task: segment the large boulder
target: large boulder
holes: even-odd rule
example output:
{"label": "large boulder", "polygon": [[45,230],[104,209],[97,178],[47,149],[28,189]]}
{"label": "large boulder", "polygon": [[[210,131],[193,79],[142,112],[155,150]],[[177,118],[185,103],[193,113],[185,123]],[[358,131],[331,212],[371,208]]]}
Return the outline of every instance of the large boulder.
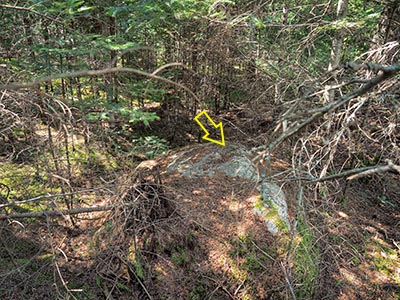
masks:
{"label": "large boulder", "polygon": [[259,180],[259,174],[249,158],[250,153],[242,147],[233,144],[223,147],[215,145],[207,144],[193,147],[187,150],[184,150],[175,154],[171,158],[171,162],[167,168],[168,173],[177,171],[186,177],[203,176],[213,176],[220,172],[232,177],[238,177],[255,181]]}

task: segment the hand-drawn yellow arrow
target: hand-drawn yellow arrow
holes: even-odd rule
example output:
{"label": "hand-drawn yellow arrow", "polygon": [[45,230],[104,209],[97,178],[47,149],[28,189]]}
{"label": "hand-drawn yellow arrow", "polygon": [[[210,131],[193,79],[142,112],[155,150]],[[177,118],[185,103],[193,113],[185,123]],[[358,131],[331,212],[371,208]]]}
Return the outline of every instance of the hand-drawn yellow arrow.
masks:
{"label": "hand-drawn yellow arrow", "polygon": [[[205,133],[205,134],[202,138],[205,140],[215,143],[222,146],[225,146],[224,135],[223,129],[222,122],[221,122],[217,124],[215,123],[205,110],[204,110],[198,114],[194,119]],[[219,128],[220,129],[221,137],[221,141],[210,138],[209,139],[209,134],[210,134],[203,124],[201,122],[199,119],[203,114],[215,128]]]}

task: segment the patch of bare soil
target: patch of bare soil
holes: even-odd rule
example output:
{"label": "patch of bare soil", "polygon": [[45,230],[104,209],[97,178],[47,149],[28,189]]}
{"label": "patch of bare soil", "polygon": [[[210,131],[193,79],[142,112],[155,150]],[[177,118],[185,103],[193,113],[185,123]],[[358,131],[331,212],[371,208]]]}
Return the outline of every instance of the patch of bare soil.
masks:
{"label": "patch of bare soil", "polygon": [[[163,191],[169,212],[167,217],[154,219],[150,231],[143,230],[135,246],[135,257],[130,259],[137,265],[127,272],[138,287],[137,297],[156,299],[260,299],[281,298],[285,292],[285,285],[277,256],[275,240],[266,231],[265,223],[254,215],[250,196],[256,193],[254,185],[246,181],[218,174],[212,177],[199,177],[195,179],[184,178],[177,174],[157,173],[160,167],[165,171],[168,160],[158,160],[155,164],[142,172],[143,183],[151,182],[153,177],[161,176],[162,186],[167,188]],[[139,226],[135,226],[137,239],[137,235]],[[130,240],[131,236],[123,239]],[[152,181],[158,183],[159,179]]]}

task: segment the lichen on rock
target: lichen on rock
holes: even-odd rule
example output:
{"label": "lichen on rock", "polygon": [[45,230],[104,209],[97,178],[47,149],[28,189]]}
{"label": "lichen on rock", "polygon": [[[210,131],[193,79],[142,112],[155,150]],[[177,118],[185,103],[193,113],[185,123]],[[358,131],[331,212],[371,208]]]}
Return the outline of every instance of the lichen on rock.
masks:
{"label": "lichen on rock", "polygon": [[259,186],[260,193],[260,197],[256,202],[254,206],[254,210],[259,216],[263,217],[266,223],[268,229],[271,233],[276,234],[281,231],[286,233],[290,227],[290,223],[288,218],[288,214],[286,198],[281,188],[277,185],[273,183],[268,182],[264,182]]}

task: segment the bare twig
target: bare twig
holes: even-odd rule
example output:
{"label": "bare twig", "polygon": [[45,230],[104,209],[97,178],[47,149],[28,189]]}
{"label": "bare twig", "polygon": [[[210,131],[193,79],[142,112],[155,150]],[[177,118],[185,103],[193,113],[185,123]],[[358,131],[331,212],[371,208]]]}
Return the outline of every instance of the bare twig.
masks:
{"label": "bare twig", "polygon": [[[290,274],[289,275],[285,266],[281,261],[280,264],[282,271],[283,271],[287,286],[290,292],[290,293],[292,300],[296,300],[297,298],[295,294],[293,286],[291,281]],[[286,264],[287,268],[290,268],[288,264]]]}
{"label": "bare twig", "polygon": [[233,296],[219,281],[211,277],[204,275],[201,276],[203,277],[214,282],[215,283],[232,299],[236,299],[237,298]]}
{"label": "bare twig", "polygon": [[252,241],[250,242],[261,252],[270,259],[275,262],[277,261],[270,255],[260,248],[257,244]]}
{"label": "bare twig", "polygon": [[336,174],[319,178],[309,180],[307,183],[313,183],[326,181],[340,178],[347,177],[347,180],[352,180],[371,175],[377,173],[381,173],[391,171],[395,171],[399,173],[400,175],[400,166],[394,164],[390,161],[389,160],[387,165],[383,165],[366,167],[358,168],[345,171],[341,173]]}

